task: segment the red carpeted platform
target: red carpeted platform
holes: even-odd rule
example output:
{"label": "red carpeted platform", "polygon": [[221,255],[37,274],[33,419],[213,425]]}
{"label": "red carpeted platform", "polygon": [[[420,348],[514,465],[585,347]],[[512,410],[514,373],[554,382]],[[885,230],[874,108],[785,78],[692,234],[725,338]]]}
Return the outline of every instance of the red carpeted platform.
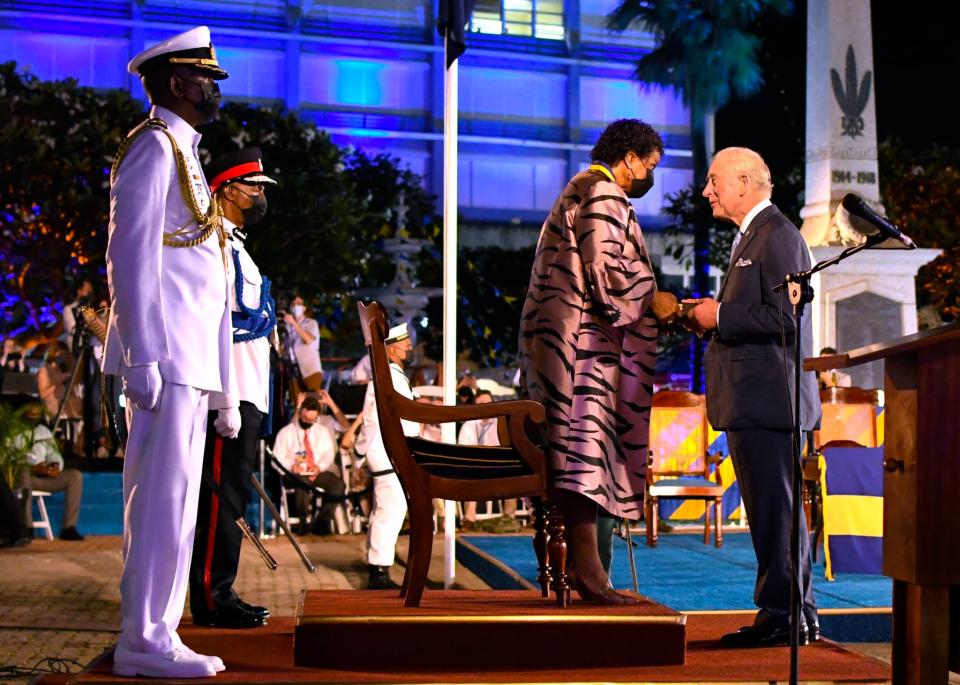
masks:
{"label": "red carpeted platform", "polygon": [[[222,656],[228,669],[211,680],[182,682],[261,683],[557,683],[569,682],[646,683],[758,682],[787,681],[789,673],[789,651],[788,647],[746,650],[722,649],[719,636],[744,624],[743,615],[687,615],[686,619],[687,652],[685,665],[661,666],[624,665],[587,668],[566,666],[516,670],[504,667],[499,657],[510,637],[499,633],[471,643],[464,659],[481,663],[480,667],[424,668],[398,668],[384,671],[375,661],[373,654],[384,646],[369,639],[363,641],[367,661],[350,669],[327,667],[298,667],[294,665],[294,618],[271,619],[269,627],[243,631],[182,626],[180,632],[185,642],[198,652]],[[800,676],[802,682],[833,683],[884,683],[890,680],[890,665],[849,652],[826,640],[800,650]],[[48,684],[125,682],[110,675],[111,659],[109,652],[82,673],[69,676],[48,676],[34,682]],[[591,642],[585,631],[574,625],[560,635],[550,649],[558,653],[582,654]],[[391,638],[394,645],[403,644],[423,654],[454,665],[459,661],[441,655],[436,645],[426,642],[409,643],[401,632]],[[616,654],[615,660],[629,662],[629,655],[642,646],[616,636],[601,648],[604,654]],[[345,600],[360,594],[392,594],[339,591]],[[424,599],[446,592],[428,592]]]}

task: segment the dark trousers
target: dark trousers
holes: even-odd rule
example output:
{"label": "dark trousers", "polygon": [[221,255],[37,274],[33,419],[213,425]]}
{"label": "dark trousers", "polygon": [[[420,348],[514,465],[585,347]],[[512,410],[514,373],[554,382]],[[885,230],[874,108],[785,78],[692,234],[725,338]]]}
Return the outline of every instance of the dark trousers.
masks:
{"label": "dark trousers", "polygon": [[232,588],[237,574],[243,533],[235,523],[237,517],[243,516],[249,501],[251,486],[250,478],[257,460],[257,444],[263,414],[250,402],[240,402],[241,428],[238,437],[232,440],[217,435],[214,424],[217,412],[210,412],[204,458],[204,470],[221,491],[218,497],[207,484],[206,478],[201,482],[196,529],[190,572],[190,603],[192,615],[203,615],[234,604],[237,597]]}
{"label": "dark trousers", "polygon": [[[765,613],[782,617],[789,614],[792,571],[790,536],[792,513],[792,479],[793,471],[792,436],[790,432],[759,429],[727,431],[728,444],[749,524],[758,567],[754,598],[756,605]],[[805,518],[800,514],[800,574],[803,602],[803,614],[810,619],[816,618],[816,606],[812,591],[809,539]]]}
{"label": "dark trousers", "polygon": [[345,485],[340,475],[335,471],[326,471],[318,474],[312,478],[304,475],[295,475],[297,479],[310,486],[321,488],[332,497],[322,496],[322,502],[318,511],[312,517],[310,513],[314,492],[297,487],[295,491],[295,507],[302,520],[312,521],[318,524],[324,524],[331,519],[337,506],[341,504],[341,499],[345,492]]}

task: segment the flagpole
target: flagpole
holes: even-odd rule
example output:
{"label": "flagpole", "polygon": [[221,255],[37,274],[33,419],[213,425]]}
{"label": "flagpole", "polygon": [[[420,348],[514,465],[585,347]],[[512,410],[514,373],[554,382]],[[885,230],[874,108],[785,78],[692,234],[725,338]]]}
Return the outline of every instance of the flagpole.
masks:
{"label": "flagpole", "polygon": [[[457,334],[457,259],[458,139],[458,61],[454,60],[445,70],[443,146],[444,151],[443,170],[443,358],[443,391],[444,405],[455,405]],[[455,579],[455,502],[445,500],[444,551],[444,588],[451,588]],[[444,442],[456,443],[456,425],[448,422],[442,425]],[[444,66],[448,63],[447,57],[450,49],[449,25],[444,35]]]}

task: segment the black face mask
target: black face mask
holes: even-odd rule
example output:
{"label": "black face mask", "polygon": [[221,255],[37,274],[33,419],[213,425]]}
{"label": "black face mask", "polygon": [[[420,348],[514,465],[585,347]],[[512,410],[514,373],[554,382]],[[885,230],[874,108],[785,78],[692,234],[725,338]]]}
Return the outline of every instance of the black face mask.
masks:
{"label": "black face mask", "polygon": [[183,79],[185,81],[199,87],[202,93],[202,99],[198,102],[185,98],[207,121],[213,120],[219,118],[219,111],[221,100],[221,92],[218,84],[214,81],[208,81],[200,82]]}
{"label": "black face mask", "polygon": [[633,178],[629,189],[626,193],[629,198],[636,199],[640,198],[647,194],[654,184],[654,173],[652,169],[648,169],[645,178],[641,179]]}
{"label": "black face mask", "polygon": [[264,217],[268,208],[266,196],[262,195],[246,195],[253,201],[250,207],[241,209],[244,221],[244,227],[259,223]]}
{"label": "black face mask", "polygon": [[297,419],[300,426],[303,430],[308,430],[315,424],[308,422],[306,422],[301,419]]}

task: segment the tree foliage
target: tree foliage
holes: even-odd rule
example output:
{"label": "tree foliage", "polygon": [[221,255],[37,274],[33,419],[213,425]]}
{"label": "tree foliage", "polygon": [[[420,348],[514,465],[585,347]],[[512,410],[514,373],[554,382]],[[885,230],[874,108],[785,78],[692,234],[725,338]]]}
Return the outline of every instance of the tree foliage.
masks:
{"label": "tree foliage", "polygon": [[960,151],[935,145],[920,151],[909,148],[895,139],[880,145],[879,152],[881,195],[884,199],[886,212],[920,246],[944,249],[943,255],[920,269],[917,279],[917,301],[920,306],[933,306],[944,320],[957,320],[960,315],[960,231],[957,226],[960,215]]}
{"label": "tree foliage", "polygon": [[[3,148],[0,225],[0,331],[21,336],[48,337],[56,334],[61,303],[71,295],[73,282],[86,275],[105,285],[105,254],[109,216],[109,170],[122,137],[144,118],[144,105],[122,89],[105,91],[79,86],[75,80],[44,81],[17,72],[15,63],[0,64],[0,144]],[[357,317],[349,295],[358,288],[384,286],[394,274],[389,256],[378,249],[382,237],[393,233],[392,212],[402,194],[407,207],[407,232],[413,237],[434,238],[439,232],[432,219],[432,198],[424,191],[419,178],[386,155],[369,156],[360,151],[338,147],[323,130],[281,109],[230,103],[223,107],[219,120],[201,128],[200,156],[204,165],[232,151],[254,145],[261,147],[267,173],[279,182],[267,191],[270,208],[264,221],[249,231],[248,245],[264,273],[274,281],[279,295],[300,292],[312,305],[328,334],[354,335],[356,326],[339,324]]]}

